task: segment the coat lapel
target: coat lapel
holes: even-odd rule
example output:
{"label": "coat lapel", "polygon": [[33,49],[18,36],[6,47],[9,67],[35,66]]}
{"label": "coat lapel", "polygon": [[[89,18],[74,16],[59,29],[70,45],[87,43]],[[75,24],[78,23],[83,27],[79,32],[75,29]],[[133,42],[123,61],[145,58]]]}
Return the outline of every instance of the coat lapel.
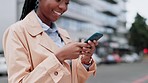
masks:
{"label": "coat lapel", "polygon": [[42,36],[39,36],[39,44],[50,51],[54,53],[59,49],[59,48],[49,36],[44,32],[43,32]]}
{"label": "coat lapel", "polygon": [[39,23],[38,18],[37,20],[36,15],[34,11],[32,11],[25,17],[27,18],[24,18],[23,22],[24,20],[24,25],[26,28],[28,32],[32,37],[36,38],[36,42],[37,40],[38,42],[41,46],[54,53],[57,49],[60,49],[58,47],[53,41],[44,31]]}
{"label": "coat lapel", "polygon": [[[54,42],[44,31],[40,25],[37,18],[36,19],[36,15],[34,11],[30,12],[26,17],[25,19],[24,17],[24,20],[25,24],[23,25],[25,25],[27,30],[30,35],[37,38],[37,40],[41,46],[54,53],[55,53],[58,48],[59,50],[59,48]],[[58,31],[64,42],[66,44],[70,42],[71,42],[70,39],[69,35],[68,35],[67,31],[64,30],[60,28],[58,28]]]}
{"label": "coat lapel", "polygon": [[66,33],[68,32],[61,28],[58,28],[58,31],[65,44],[67,44],[73,41],[70,40],[70,37],[68,33]]}

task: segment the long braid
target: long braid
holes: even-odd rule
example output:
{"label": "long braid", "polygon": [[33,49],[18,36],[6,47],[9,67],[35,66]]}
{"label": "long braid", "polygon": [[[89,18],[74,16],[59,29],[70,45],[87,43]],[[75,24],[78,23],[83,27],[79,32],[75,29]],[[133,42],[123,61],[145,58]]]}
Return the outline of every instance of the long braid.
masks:
{"label": "long braid", "polygon": [[22,14],[20,18],[20,20],[24,19],[26,15],[34,9],[35,9],[36,3],[37,0],[25,0],[25,2],[22,10]]}

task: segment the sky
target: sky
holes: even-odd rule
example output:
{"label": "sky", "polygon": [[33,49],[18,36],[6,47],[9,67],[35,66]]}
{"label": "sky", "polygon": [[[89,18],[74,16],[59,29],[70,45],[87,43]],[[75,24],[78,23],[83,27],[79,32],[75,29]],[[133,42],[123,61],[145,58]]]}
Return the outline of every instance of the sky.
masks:
{"label": "sky", "polygon": [[[134,19],[137,13],[138,13],[145,18],[148,19],[148,0],[128,0],[127,4],[126,2],[127,14],[127,28],[131,27],[131,25],[134,21]],[[147,19],[147,23],[148,25],[148,21]]]}

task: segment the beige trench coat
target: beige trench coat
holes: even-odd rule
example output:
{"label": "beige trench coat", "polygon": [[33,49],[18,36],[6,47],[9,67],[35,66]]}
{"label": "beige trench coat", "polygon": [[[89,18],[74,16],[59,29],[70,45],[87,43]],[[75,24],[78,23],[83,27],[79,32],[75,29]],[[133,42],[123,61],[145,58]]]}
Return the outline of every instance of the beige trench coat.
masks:
{"label": "beige trench coat", "polygon": [[[65,64],[61,64],[55,56],[54,54],[58,48],[58,47],[52,40],[44,31],[41,27],[35,15],[35,14],[34,10],[27,15],[25,19],[14,24],[9,27],[5,32],[3,38],[3,44],[4,52],[8,69],[8,82],[11,83],[85,83],[86,80],[90,75],[95,73],[96,69],[95,61],[91,66],[88,72],[81,63],[80,59],[78,59],[72,60],[72,70],[70,69],[70,65],[65,60]],[[59,30],[60,35],[66,44],[70,42],[70,38],[67,32],[59,27],[58,31]]]}

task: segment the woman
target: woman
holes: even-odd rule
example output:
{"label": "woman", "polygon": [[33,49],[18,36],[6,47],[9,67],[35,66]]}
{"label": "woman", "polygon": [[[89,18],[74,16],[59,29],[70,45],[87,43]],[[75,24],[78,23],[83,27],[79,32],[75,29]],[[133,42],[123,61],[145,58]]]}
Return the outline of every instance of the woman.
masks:
{"label": "woman", "polygon": [[89,76],[93,73],[94,74],[96,70],[96,66],[94,61],[93,61],[91,57],[95,49],[95,46],[98,44],[97,41],[92,41],[94,42],[89,41],[88,43],[78,42],[72,42],[68,34],[64,29],[58,28],[54,22],[67,10],[67,5],[68,7],[69,0],[35,0],[25,0],[25,2],[21,18],[21,21],[18,22],[10,26],[5,32],[3,38],[3,46],[7,64],[8,68],[8,82],[11,83],[85,83],[85,82]]}

